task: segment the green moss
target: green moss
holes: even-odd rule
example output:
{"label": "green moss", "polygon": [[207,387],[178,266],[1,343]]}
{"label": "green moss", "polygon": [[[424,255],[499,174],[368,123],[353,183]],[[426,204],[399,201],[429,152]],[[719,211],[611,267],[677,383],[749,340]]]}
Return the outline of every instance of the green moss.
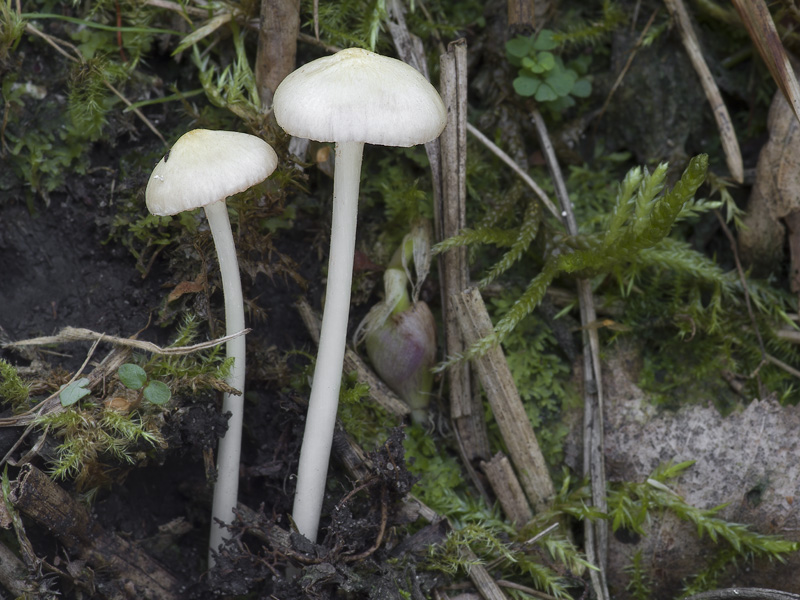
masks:
{"label": "green moss", "polygon": [[19,411],[26,407],[29,396],[29,388],[18,375],[17,371],[11,364],[0,358],[0,401],[11,404],[15,411]]}
{"label": "green moss", "polygon": [[[530,314],[503,341],[507,362],[529,419],[534,429],[547,464],[553,467],[563,464],[563,443],[569,431],[562,419],[565,410],[578,405],[579,399],[571,383],[571,367],[568,360],[564,355],[551,329],[535,314]],[[514,292],[508,292],[503,297],[491,299],[492,312],[503,314],[514,301]]]}

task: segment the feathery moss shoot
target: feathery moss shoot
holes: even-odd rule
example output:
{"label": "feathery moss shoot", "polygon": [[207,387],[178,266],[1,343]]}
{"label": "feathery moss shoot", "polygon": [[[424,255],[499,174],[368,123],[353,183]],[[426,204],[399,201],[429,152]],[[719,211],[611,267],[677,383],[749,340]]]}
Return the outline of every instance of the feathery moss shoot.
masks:
{"label": "feathery moss shoot", "polygon": [[[616,203],[604,233],[578,236],[555,235],[550,243],[540,272],[530,282],[527,288],[497,324],[493,333],[474,344],[464,355],[453,357],[437,369],[441,371],[455,362],[481,355],[504,339],[542,300],[548,287],[557,276],[564,274],[574,274],[581,277],[588,277],[608,271],[621,262],[633,260],[638,253],[657,244],[666,237],[684,207],[704,181],[708,166],[708,156],[704,154],[693,157],[681,178],[670,191],[661,195],[668,166],[663,162],[651,173],[645,168],[638,167],[630,171],[621,184]],[[489,279],[511,267],[511,259],[519,259],[536,234],[532,226],[532,216],[527,215],[518,239],[525,242],[524,247],[515,242],[510,252],[490,272]],[[489,234],[482,242],[489,243],[497,241],[497,236]],[[434,251],[440,252],[453,244],[444,243],[437,246]]]}

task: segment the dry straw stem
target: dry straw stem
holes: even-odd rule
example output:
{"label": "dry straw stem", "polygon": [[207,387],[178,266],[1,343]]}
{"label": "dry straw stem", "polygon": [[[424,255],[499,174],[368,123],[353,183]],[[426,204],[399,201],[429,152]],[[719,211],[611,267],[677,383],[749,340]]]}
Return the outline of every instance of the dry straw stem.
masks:
{"label": "dry straw stem", "polygon": [[508,600],[508,598],[484,566],[478,563],[478,557],[468,548],[463,549],[463,558],[469,565],[467,568],[469,576],[473,583],[484,600]]}
{"label": "dry straw stem", "polygon": [[[451,43],[440,59],[440,84],[442,97],[448,112],[448,123],[440,139],[442,159],[442,189],[441,202],[436,203],[435,222],[437,242],[459,234],[466,226],[466,165],[467,95],[466,42],[462,39]],[[472,389],[469,364],[462,361],[448,368],[451,416],[460,441],[466,464],[475,459],[488,459],[490,455],[488,436],[479,397]],[[469,269],[466,246],[451,248],[439,256],[446,354],[452,356],[461,354],[466,347],[456,316],[446,299],[461,292],[469,286]]]}
{"label": "dry straw stem", "polygon": [[108,342],[114,345],[126,347],[161,355],[184,355],[211,348],[227,342],[232,339],[237,338],[250,332],[250,329],[245,329],[233,334],[217,339],[188,346],[164,348],[149,342],[113,336],[81,328],[66,327],[54,336],[41,337],[4,344],[3,348],[11,348],[25,346],[37,346],[82,341]]}
{"label": "dry straw stem", "polygon": [[517,479],[510,462],[507,456],[499,451],[490,461],[482,462],[481,466],[508,520],[518,526],[522,526],[532,518],[533,514],[518,479]]}
{"label": "dry straw stem", "polygon": [[743,170],[742,157],[734,129],[728,112],[718,88],[702,55],[697,38],[684,4],[682,0],[664,0],[666,5],[678,28],[682,42],[699,77],[707,99],[712,109],[720,134],[723,149],[725,153],[727,165],[733,179],[738,183],[743,183]]}
{"label": "dry straw stem", "polygon": [[[410,409],[363,361],[349,346],[345,351],[343,371],[347,373],[355,372],[357,380],[368,385],[370,389],[370,398],[376,403],[395,416],[404,417],[410,414]],[[308,331],[315,343],[319,343],[321,325],[319,318],[305,300],[301,299],[296,304],[297,309]]]}
{"label": "dry straw stem", "polygon": [[[590,280],[578,279],[577,284],[584,346],[583,357],[584,399],[584,429],[583,460],[584,474],[590,476],[592,491],[592,504],[601,511],[607,513],[605,468],[604,459],[603,390],[601,373],[599,336],[596,326],[597,318]],[[589,520],[584,521],[586,555],[589,561],[598,566],[600,571],[591,570],[590,575],[596,595],[602,600],[608,600],[609,596],[606,580],[608,533],[608,522],[602,519],[594,523]],[[538,138],[554,183],[555,190],[563,211],[563,220],[570,235],[578,235],[579,231],[561,170],[544,121],[538,110],[534,110],[532,115]]]}
{"label": "dry straw stem", "polygon": [[[476,368],[493,413],[518,475],[522,488],[536,511],[545,510],[556,493],[536,437],[526,413],[503,352],[499,346],[494,346],[482,356],[471,359],[472,364]],[[491,334],[493,330],[491,321],[479,291],[473,287],[450,297],[450,308],[457,317],[465,341],[469,346]]]}
{"label": "dry straw stem", "polygon": [[732,0],[734,6],[738,12],[750,36],[774,79],[792,108],[796,118],[800,121],[800,89],[792,66],[768,9],[764,0]]}

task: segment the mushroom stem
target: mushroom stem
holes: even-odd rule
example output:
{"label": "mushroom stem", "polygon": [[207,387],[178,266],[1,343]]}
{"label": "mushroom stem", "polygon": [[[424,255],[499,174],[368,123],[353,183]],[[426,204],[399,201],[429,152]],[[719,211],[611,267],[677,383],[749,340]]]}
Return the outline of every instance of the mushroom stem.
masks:
{"label": "mushroom stem", "polygon": [[[245,362],[245,336],[241,335],[227,342],[227,358],[233,357],[234,361],[226,381],[228,385],[240,391],[242,395],[223,394],[222,414],[231,413],[227,431],[219,442],[217,462],[217,479],[214,489],[212,508],[212,520],[209,545],[209,564],[214,565],[210,550],[217,550],[223,541],[223,536],[227,531],[217,520],[227,524],[233,521],[233,511],[237,503],[240,454],[244,404]],[[226,334],[231,335],[241,331],[245,328],[242,291],[237,258],[226,205],[223,200],[204,206],[217,253],[222,281],[225,306]]]}
{"label": "mushroom stem", "polygon": [[311,541],[316,541],[337,411],[346,341],[350,302],[361,164],[364,143],[360,142],[341,142],[336,145],[332,224],[326,297],[321,328],[319,346],[299,462],[297,484],[293,510],[293,518],[299,532]]}

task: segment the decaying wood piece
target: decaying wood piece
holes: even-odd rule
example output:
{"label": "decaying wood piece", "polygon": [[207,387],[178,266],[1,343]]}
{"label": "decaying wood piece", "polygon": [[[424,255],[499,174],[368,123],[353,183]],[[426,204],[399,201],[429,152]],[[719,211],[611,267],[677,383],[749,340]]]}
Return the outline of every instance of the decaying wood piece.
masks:
{"label": "decaying wood piece", "polygon": [[523,490],[515,474],[508,457],[499,451],[490,461],[481,463],[482,468],[492,487],[508,520],[518,526],[522,526],[531,519],[533,515]]}
{"label": "decaying wood piece", "polygon": [[0,543],[0,584],[8,591],[12,593],[15,598],[20,597],[25,598],[35,591],[34,586],[30,585],[26,580],[29,574],[25,564],[9,549],[4,545]]}
{"label": "decaying wood piece", "polygon": [[744,223],[746,227],[738,230],[738,241],[744,261],[754,268],[758,275],[764,275],[779,268],[784,258],[784,248],[788,229],[791,264],[790,271],[790,281],[793,291],[800,292],[800,154],[796,151],[800,140],[800,126],[789,104],[780,93],[776,93],[771,104],[768,119],[769,139],[761,150],[756,170],[756,179],[748,203]]}
{"label": "decaying wood piece", "polygon": [[172,600],[180,597],[181,587],[177,579],[137,546],[104,529],[92,519],[85,507],[38,469],[29,464],[22,467],[16,480],[11,483],[10,500],[13,506],[23,514],[46,528],[73,554],[84,560],[95,569],[101,569],[114,577],[121,587],[134,587],[139,597],[151,598],[155,600]]}
{"label": "decaying wood piece", "polygon": [[509,33],[512,35],[529,35],[534,31],[535,25],[535,0],[507,0],[508,23]]}
{"label": "decaying wood piece", "polygon": [[[404,417],[411,413],[407,404],[400,399],[363,361],[353,350],[348,347],[345,352],[343,371],[347,373],[355,372],[358,381],[370,386],[370,398],[393,415]],[[308,331],[315,343],[319,343],[320,325],[320,320],[306,301],[302,298],[296,305],[299,313]]]}
{"label": "decaying wood piece", "polygon": [[684,4],[682,0],[664,0],[666,6],[677,25],[683,45],[698,76],[715,118],[726,158],[726,162],[732,178],[738,183],[743,183],[743,165],[741,153],[734,128],[728,112],[715,81],[702,55],[697,37]]}
{"label": "decaying wood piece", "polygon": [[[536,511],[545,509],[556,493],[537,440],[512,377],[502,349],[496,345],[482,356],[473,358],[471,362],[478,372],[485,392],[523,489]],[[450,297],[450,308],[456,316],[466,344],[470,345],[492,333],[493,327],[479,291],[473,287]]]}
{"label": "decaying wood piece", "polygon": [[[600,357],[600,346],[597,328],[590,326],[598,321],[590,281],[586,279],[578,279],[577,284],[583,339],[583,377],[584,411],[583,434],[583,464],[584,474],[590,477],[592,492],[592,504],[603,513],[607,512],[603,409],[603,392]],[[610,596],[606,579],[608,543],[608,522],[603,519],[593,522],[587,518],[584,522],[585,542],[585,551],[590,562],[599,567],[599,571],[591,570],[590,575],[595,593],[600,600],[608,600]],[[538,110],[533,110],[533,119],[539,141],[554,183],[554,187],[562,209],[563,221],[570,235],[578,235],[579,231],[561,170],[543,118]]]}
{"label": "decaying wood piece", "polygon": [[300,27],[299,0],[261,0],[260,23],[257,54],[254,73],[263,109],[270,108],[275,90],[282,80],[295,69],[297,41]]}
{"label": "decaying wood piece", "polygon": [[[437,242],[453,236],[466,227],[466,122],[467,100],[466,41],[460,40],[450,43],[447,53],[441,56],[441,94],[448,111],[448,123],[440,139],[442,155],[442,200],[435,207]],[[487,434],[479,396],[472,390],[468,363],[462,362],[448,368],[451,416],[466,453],[466,460],[488,459],[490,454]],[[442,253],[439,258],[439,267],[445,335],[446,355],[452,356],[461,353],[466,347],[455,315],[447,300],[452,294],[458,294],[469,286],[469,274],[466,247],[457,247]]]}

